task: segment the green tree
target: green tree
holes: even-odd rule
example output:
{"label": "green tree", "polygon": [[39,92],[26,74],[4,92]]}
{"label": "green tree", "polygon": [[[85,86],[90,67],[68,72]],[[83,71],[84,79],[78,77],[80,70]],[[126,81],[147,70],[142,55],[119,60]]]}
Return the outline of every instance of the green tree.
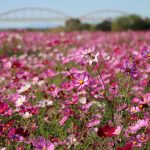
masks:
{"label": "green tree", "polygon": [[92,25],[87,23],[83,23],[82,25],[81,23],[81,30],[86,30],[90,31],[93,30],[93,26]]}
{"label": "green tree", "polygon": [[80,30],[83,28],[81,27],[82,25],[79,19],[70,19],[66,21],[65,26],[65,30],[68,31],[75,31]]}
{"label": "green tree", "polygon": [[137,15],[130,15],[128,16],[123,16],[116,19],[112,24],[112,30],[115,31],[130,30],[147,30],[149,27],[149,25],[146,21],[146,20]]}
{"label": "green tree", "polygon": [[98,24],[95,26],[95,30],[109,31],[111,31],[111,23],[112,25],[111,21],[106,21],[108,20],[104,21],[103,22]]}

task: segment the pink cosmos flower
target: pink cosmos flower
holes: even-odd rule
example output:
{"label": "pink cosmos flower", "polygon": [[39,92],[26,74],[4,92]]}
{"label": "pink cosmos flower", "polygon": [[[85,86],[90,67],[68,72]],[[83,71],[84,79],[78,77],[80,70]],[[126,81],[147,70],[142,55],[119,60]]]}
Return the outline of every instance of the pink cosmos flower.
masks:
{"label": "pink cosmos flower", "polygon": [[54,70],[49,69],[45,71],[42,75],[45,77],[53,77],[57,75],[58,74],[53,71]]}
{"label": "pink cosmos flower", "polygon": [[63,116],[63,117],[59,122],[59,123],[61,126],[68,120],[69,116]]}
{"label": "pink cosmos flower", "polygon": [[125,103],[123,103],[117,106],[117,111],[121,111],[125,109],[127,106],[127,104]]}
{"label": "pink cosmos flower", "polygon": [[150,104],[150,93],[147,93],[143,95],[141,100],[140,103],[143,104]]}
{"label": "pink cosmos flower", "polygon": [[13,64],[9,61],[7,61],[3,63],[3,67],[6,69],[10,69],[12,65]]}
{"label": "pink cosmos flower", "polygon": [[37,138],[32,140],[32,144],[35,149],[36,150],[54,150],[54,144],[50,141],[46,139],[43,137],[39,137]]}
{"label": "pink cosmos flower", "polygon": [[65,82],[61,84],[61,88],[63,89],[68,90],[68,91],[73,89],[73,84],[70,82]]}
{"label": "pink cosmos flower", "polygon": [[141,147],[142,145],[142,144],[139,138],[137,136],[135,137],[131,137],[129,141],[131,144],[132,142],[132,147]]}
{"label": "pink cosmos flower", "polygon": [[59,91],[55,84],[53,84],[49,87],[48,87],[47,91],[48,89],[48,94],[49,92],[51,96],[52,95],[54,97],[58,95],[58,91]]}
{"label": "pink cosmos flower", "polygon": [[149,79],[145,78],[146,79],[142,79],[140,83],[141,86],[146,87],[148,86],[150,82]]}
{"label": "pink cosmos flower", "polygon": [[146,127],[150,124],[148,122],[150,121],[147,119],[141,119],[137,120],[137,121],[134,125],[130,126],[129,127],[127,130],[127,132],[133,134],[137,132],[137,131],[143,127]]}
{"label": "pink cosmos flower", "polygon": [[103,117],[99,114],[98,114],[94,116],[93,116],[91,120],[88,122],[86,126],[89,128],[90,128],[97,125],[101,122],[100,118]]}
{"label": "pink cosmos flower", "polygon": [[59,122],[59,123],[61,126],[64,125],[64,124],[72,114],[72,110],[67,108],[65,109],[64,109],[62,113],[63,113],[63,117],[62,118]]}
{"label": "pink cosmos flower", "polygon": [[136,107],[131,107],[130,112],[132,113],[136,113],[140,111],[140,109],[137,105]]}
{"label": "pink cosmos flower", "polygon": [[83,88],[84,86],[88,84],[89,77],[88,76],[86,72],[82,72],[84,73],[78,73],[74,74],[74,79],[72,81],[74,85],[75,86],[79,87],[79,89]]}
{"label": "pink cosmos flower", "polygon": [[113,82],[110,86],[109,88],[109,92],[114,95],[117,95],[119,91],[119,87],[117,83],[115,82]]}
{"label": "pink cosmos flower", "polygon": [[119,135],[121,133],[122,127],[123,126],[117,126],[113,134],[115,135]]}
{"label": "pink cosmos flower", "polygon": [[99,124],[100,122],[100,120],[93,120],[90,122],[88,122],[86,126],[89,128],[90,128]]}
{"label": "pink cosmos flower", "polygon": [[87,103],[83,105],[82,105],[81,109],[85,112],[87,112],[93,104],[93,102],[88,102],[90,103]]}
{"label": "pink cosmos flower", "polygon": [[136,97],[132,99],[131,102],[133,103],[137,103],[141,100],[140,99]]}
{"label": "pink cosmos flower", "polygon": [[143,134],[139,134],[135,137],[141,142],[139,143],[143,143],[149,140],[149,138],[146,134],[142,133]]}

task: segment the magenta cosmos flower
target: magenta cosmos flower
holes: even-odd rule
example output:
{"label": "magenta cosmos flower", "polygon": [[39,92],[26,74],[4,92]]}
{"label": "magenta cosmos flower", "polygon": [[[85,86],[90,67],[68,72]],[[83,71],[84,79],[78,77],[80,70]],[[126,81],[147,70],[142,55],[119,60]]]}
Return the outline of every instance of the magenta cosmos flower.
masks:
{"label": "magenta cosmos flower", "polygon": [[0,102],[0,114],[2,114],[9,109],[9,107],[7,103]]}
{"label": "magenta cosmos flower", "polygon": [[121,69],[123,69],[125,73],[129,74],[130,76],[134,78],[137,77],[138,74],[136,73],[138,73],[137,70],[135,62],[131,63],[127,60],[126,62],[125,60],[124,67]]}
{"label": "magenta cosmos flower", "polygon": [[54,150],[54,144],[52,143],[48,140],[43,137],[38,137],[38,138],[33,140],[32,143],[32,144],[35,149],[36,150]]}
{"label": "magenta cosmos flower", "polygon": [[141,53],[144,58],[150,58],[150,48],[146,47],[143,48]]}
{"label": "magenta cosmos flower", "polygon": [[88,80],[89,78],[86,72],[82,72],[84,73],[78,73],[74,74],[74,77],[72,81],[75,87],[76,86],[80,88],[80,89],[84,87],[84,86],[88,84]]}
{"label": "magenta cosmos flower", "polygon": [[112,127],[108,125],[104,125],[104,126],[99,128],[97,133],[99,137],[112,137],[120,134],[122,128],[123,127],[119,126],[116,128],[117,127]]}
{"label": "magenta cosmos flower", "polygon": [[29,134],[28,130],[24,130],[23,128],[13,128],[9,131],[8,136],[11,140],[13,140],[21,142],[26,138],[30,135]]}

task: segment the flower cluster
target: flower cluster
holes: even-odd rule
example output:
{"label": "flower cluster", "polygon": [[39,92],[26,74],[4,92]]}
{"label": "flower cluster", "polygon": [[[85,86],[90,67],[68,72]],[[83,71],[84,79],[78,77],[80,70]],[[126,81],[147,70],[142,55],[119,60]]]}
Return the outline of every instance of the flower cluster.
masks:
{"label": "flower cluster", "polygon": [[94,32],[53,33],[37,31],[35,32],[23,31],[1,31],[0,34],[0,149],[20,150],[33,149],[38,150],[71,149],[78,150],[83,149],[92,150],[132,150],[137,149],[146,150],[150,150],[150,56],[150,32],[131,32],[133,31],[116,33]]}

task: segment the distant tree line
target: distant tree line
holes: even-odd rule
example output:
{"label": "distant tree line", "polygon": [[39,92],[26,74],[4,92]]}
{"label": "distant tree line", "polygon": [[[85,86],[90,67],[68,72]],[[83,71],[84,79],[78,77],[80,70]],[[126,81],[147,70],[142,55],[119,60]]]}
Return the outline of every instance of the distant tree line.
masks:
{"label": "distant tree line", "polygon": [[100,23],[94,25],[90,24],[87,24],[81,23],[79,19],[71,19],[66,21],[65,26],[65,30],[68,31],[75,31],[88,30],[95,31],[99,30],[104,31],[118,31],[135,30],[135,31],[142,30],[150,30],[150,19],[148,18],[143,18],[137,15],[129,15],[127,16],[123,16],[119,17],[116,19],[112,21],[107,20]]}

